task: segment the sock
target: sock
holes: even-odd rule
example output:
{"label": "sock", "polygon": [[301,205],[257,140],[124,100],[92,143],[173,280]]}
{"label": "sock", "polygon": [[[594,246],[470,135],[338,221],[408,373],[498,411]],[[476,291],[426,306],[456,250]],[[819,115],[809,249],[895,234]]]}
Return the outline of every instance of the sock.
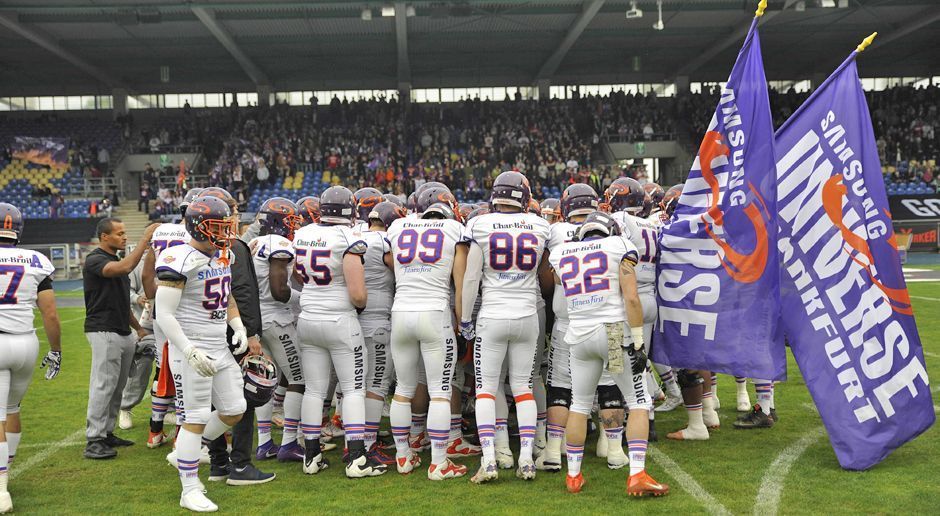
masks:
{"label": "sock", "polygon": [[676,378],[674,370],[669,366],[654,364],[655,368],[659,374],[662,381],[663,387],[669,397],[681,398],[681,393]]}
{"label": "sock", "polygon": [[462,415],[458,413],[459,414],[453,414],[452,412],[451,417],[449,439],[449,443],[453,443],[458,439],[462,438]]}
{"label": "sock", "polygon": [[271,422],[273,410],[273,400],[269,400],[266,404],[255,409],[255,415],[257,419],[258,445],[259,447],[267,443],[272,439],[271,434],[272,424]]}
{"label": "sock", "polygon": [[537,407],[536,426],[536,441],[540,443],[544,443],[546,439],[547,397],[546,387],[542,381],[540,376],[536,375],[537,377],[533,389],[533,394],[535,397],[535,402]]}
{"label": "sock", "polygon": [[604,431],[607,438],[609,442],[609,446],[618,446],[621,442],[624,429],[622,425],[614,428],[605,428]]}
{"label": "sock", "polygon": [[21,438],[21,432],[7,432],[6,436],[8,447],[8,467],[12,466]]}
{"label": "sock", "polygon": [[438,401],[432,400],[429,405],[427,432],[431,442],[431,464],[441,464],[447,459],[447,449],[448,439],[450,432],[450,405],[449,401]]}
{"label": "sock", "polygon": [[390,406],[390,423],[396,449],[396,457],[401,458],[408,457],[410,453],[410,445],[409,441],[410,435],[412,416],[410,402],[403,402],[393,399]]}
{"label": "sock", "polygon": [[412,413],[411,420],[411,435],[412,439],[416,438],[422,433],[426,431],[427,413]]}
{"label": "sock", "polygon": [[773,382],[761,380],[754,380],[757,395],[758,405],[764,414],[769,415],[773,404],[773,399],[774,389]]}
{"label": "sock", "polygon": [[287,391],[283,400],[284,424],[281,444],[286,445],[297,441],[297,434],[302,412],[303,397],[303,393],[291,391]]}
{"label": "sock", "polygon": [[273,397],[273,407],[279,407],[284,405],[287,394],[287,386],[278,385],[275,389]]}
{"label": "sock", "polygon": [[162,431],[162,424],[172,402],[171,398],[151,397],[151,423],[160,423],[160,428]]}
{"label": "sock", "polygon": [[0,493],[5,493],[8,489],[7,482],[8,484],[8,466],[9,448],[7,442],[0,442]]}
{"label": "sock", "polygon": [[711,376],[711,385],[710,390],[712,394],[713,395],[717,395],[718,383],[718,377],[716,373],[712,373]]}
{"label": "sock", "polygon": [[688,419],[688,428],[704,428],[703,416],[702,414],[703,406],[700,402],[699,404],[690,405],[686,404],[685,407],[687,411]]}
{"label": "sock", "polygon": [[378,432],[382,416],[382,412],[385,404],[385,399],[374,399],[367,396],[365,399],[365,424],[366,430],[364,438],[366,449],[370,449],[372,445],[376,442],[378,436]]}
{"label": "sock", "polygon": [[631,476],[644,471],[645,467],[646,451],[647,451],[648,443],[647,439],[628,439],[628,450],[630,466],[630,474]]}
{"label": "sock", "polygon": [[508,419],[497,418],[495,421],[495,440],[494,442],[495,448],[502,449],[509,449]]}
{"label": "sock", "polygon": [[713,393],[710,389],[706,388],[703,391],[702,402],[702,406],[704,410],[714,410],[714,400]]}
{"label": "sock", "polygon": [[217,411],[213,411],[210,415],[209,419],[204,429],[202,436],[205,441],[210,442],[216,439],[230,429],[231,427],[222,422]]}
{"label": "sock", "polygon": [[342,411],[342,418],[346,441],[363,441],[365,432],[365,412],[364,393],[360,392],[357,392],[346,395],[343,400]]}
{"label": "sock", "polygon": [[746,393],[746,381],[747,381],[746,377],[735,377],[737,392],[740,395]]}
{"label": "sock", "polygon": [[[319,445],[319,441],[321,434],[323,399],[312,394],[304,393],[301,411],[301,422],[300,429],[305,440],[306,458],[309,459],[317,455],[320,449]],[[285,417],[285,427],[288,425]],[[311,446],[316,446],[312,450]]]}
{"label": "sock", "polygon": [[550,456],[560,458],[561,449],[565,434],[565,426],[549,422],[546,429],[547,430],[546,453],[552,455]]}
{"label": "sock", "polygon": [[495,461],[495,454],[496,412],[495,399],[492,394],[484,393],[477,393],[476,406],[477,428],[482,450],[483,461],[490,462]]}
{"label": "sock", "polygon": [[516,410],[519,427],[520,448],[519,457],[520,461],[526,460],[531,462],[533,454],[533,448],[536,431],[537,411],[538,411],[534,396],[531,392],[515,396]]}
{"label": "sock", "polygon": [[183,494],[200,488],[201,484],[198,476],[199,460],[201,452],[201,440],[203,437],[184,428],[180,430],[176,442],[176,447],[178,468]]}
{"label": "sock", "polygon": [[568,476],[575,477],[580,474],[582,461],[584,453],[584,445],[574,445],[569,442],[566,446]]}

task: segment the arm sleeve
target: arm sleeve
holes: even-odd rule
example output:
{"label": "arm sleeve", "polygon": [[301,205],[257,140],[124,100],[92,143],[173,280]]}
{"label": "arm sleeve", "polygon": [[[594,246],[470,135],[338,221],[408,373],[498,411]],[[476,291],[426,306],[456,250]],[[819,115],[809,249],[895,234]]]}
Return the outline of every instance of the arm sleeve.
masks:
{"label": "arm sleeve", "polygon": [[478,294],[483,265],[483,257],[482,248],[474,243],[470,245],[470,248],[468,253],[466,270],[463,282],[462,299],[461,322],[472,320],[473,311]]}
{"label": "arm sleeve", "polygon": [[175,346],[178,350],[184,352],[191,344],[182,329],[179,323],[174,315],[179,305],[183,291],[182,289],[163,286],[157,288],[156,299],[155,301],[157,306],[156,315],[156,320],[161,329],[171,345]]}
{"label": "arm sleeve", "polygon": [[242,241],[236,239],[233,243],[232,252],[236,255],[232,265],[232,292],[238,307],[239,313],[249,336],[260,336],[262,324],[257,278],[249,247]]}

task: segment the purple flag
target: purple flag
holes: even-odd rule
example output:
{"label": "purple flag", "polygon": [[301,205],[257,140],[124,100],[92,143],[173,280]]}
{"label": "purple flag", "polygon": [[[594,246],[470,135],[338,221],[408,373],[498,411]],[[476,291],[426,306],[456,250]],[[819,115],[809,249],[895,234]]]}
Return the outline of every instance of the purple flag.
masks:
{"label": "purple flag", "polygon": [[855,470],[869,468],[934,424],[935,416],[922,350],[898,254],[870,116],[860,82],[853,53],[776,132],[778,190],[777,194],[782,321],[790,346],[824,423],[841,467]]}
{"label": "purple flag", "polygon": [[654,360],[677,367],[706,370],[761,379],[783,380],[786,376],[785,348],[779,332],[778,258],[772,247],[777,235],[774,217],[776,198],[775,188],[773,132],[768,94],[755,18],[716,108],[671,220],[662,229],[657,293],[659,310],[653,345]]}

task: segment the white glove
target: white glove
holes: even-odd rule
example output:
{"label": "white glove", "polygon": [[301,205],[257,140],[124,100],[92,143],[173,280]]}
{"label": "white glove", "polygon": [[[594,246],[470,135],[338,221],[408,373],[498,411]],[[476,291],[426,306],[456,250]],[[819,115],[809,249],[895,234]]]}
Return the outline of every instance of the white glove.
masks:
{"label": "white glove", "polygon": [[217,372],[212,360],[212,359],[203,352],[192,345],[190,345],[184,350],[184,354],[191,367],[200,375],[204,377],[211,377]]}
{"label": "white glove", "polygon": [[248,351],[248,340],[247,331],[239,316],[229,321],[229,325],[233,331],[233,342],[237,344],[237,346],[233,352],[236,355],[240,355]]}

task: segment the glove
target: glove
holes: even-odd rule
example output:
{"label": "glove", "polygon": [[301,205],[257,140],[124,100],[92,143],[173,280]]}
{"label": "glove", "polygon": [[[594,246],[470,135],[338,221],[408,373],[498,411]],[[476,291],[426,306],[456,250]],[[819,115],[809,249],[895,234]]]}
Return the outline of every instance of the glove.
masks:
{"label": "glove", "polygon": [[632,373],[634,376],[642,374],[646,370],[648,359],[642,349],[638,349],[632,346],[628,346],[627,349],[628,355],[631,359]]}
{"label": "glove", "polygon": [[233,352],[234,355],[240,355],[245,353],[248,349],[248,339],[247,332],[239,316],[228,322],[233,331],[233,342],[237,345]]}
{"label": "glove", "polygon": [[475,341],[475,329],[474,325],[472,321],[461,321],[459,329],[460,335],[469,343]]}
{"label": "glove", "polygon": [[209,357],[203,352],[190,345],[184,350],[184,354],[191,367],[200,375],[204,377],[211,377],[216,373],[216,369],[211,358]]}
{"label": "glove", "polygon": [[40,367],[44,368],[48,365],[48,369],[45,374],[45,379],[50,380],[56,377],[60,371],[62,355],[60,351],[55,351],[49,350],[41,362]]}

